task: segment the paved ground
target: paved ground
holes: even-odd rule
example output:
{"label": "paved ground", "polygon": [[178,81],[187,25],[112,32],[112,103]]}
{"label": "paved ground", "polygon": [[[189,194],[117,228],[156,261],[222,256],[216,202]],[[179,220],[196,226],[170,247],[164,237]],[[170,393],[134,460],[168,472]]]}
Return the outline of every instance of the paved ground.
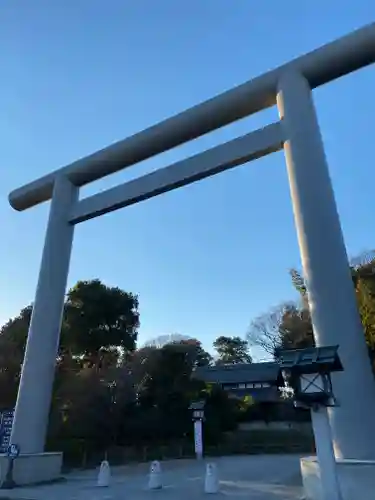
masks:
{"label": "paved ground", "polygon": [[[111,485],[107,488],[96,488],[97,471],[76,472],[67,476],[67,481],[52,485],[29,488],[18,488],[10,491],[0,490],[0,499],[29,500],[145,500],[154,498],[158,500],[193,500],[206,497],[203,488],[205,469],[205,463],[194,460],[177,460],[162,462],[163,480],[163,490],[149,491],[147,487],[147,477],[148,469],[146,464],[113,468]],[[250,456],[222,457],[212,460],[218,465],[220,484],[220,492],[216,496],[227,500],[251,498],[253,500],[297,500],[303,497],[299,467],[299,456],[262,456],[254,455]]]}

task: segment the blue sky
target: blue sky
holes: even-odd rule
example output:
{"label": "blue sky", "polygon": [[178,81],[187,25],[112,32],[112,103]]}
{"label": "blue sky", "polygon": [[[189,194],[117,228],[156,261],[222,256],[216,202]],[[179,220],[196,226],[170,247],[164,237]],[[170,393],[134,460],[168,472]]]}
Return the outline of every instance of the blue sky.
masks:
{"label": "blue sky", "polygon": [[[81,0],[49,1],[2,0],[0,9],[1,83],[1,109],[0,224],[2,235],[0,250],[0,324],[33,300],[48,212],[48,203],[22,213],[11,210],[7,200],[8,192],[22,184],[129,135],[374,20],[375,8],[373,1],[342,2],[337,0],[306,2],[295,0],[253,2],[249,0],[134,0]],[[279,153],[215,177],[77,226],[68,286],[80,279],[100,278],[105,282],[139,294],[141,318],[140,343],[162,334],[175,332],[200,338],[207,348],[219,334],[244,336],[251,319],[277,304],[294,296],[287,269],[300,266],[283,154]],[[371,66],[314,92],[349,255],[375,248],[373,229],[374,183],[373,130],[375,69]],[[278,116],[273,108],[82,189],[82,195],[91,194],[262,126]]]}

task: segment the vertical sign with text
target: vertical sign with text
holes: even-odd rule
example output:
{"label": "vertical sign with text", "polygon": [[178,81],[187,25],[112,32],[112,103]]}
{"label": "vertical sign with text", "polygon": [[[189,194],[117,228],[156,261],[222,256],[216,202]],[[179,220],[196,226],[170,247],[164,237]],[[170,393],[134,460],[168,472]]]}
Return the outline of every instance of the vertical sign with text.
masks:
{"label": "vertical sign with text", "polygon": [[202,458],[203,454],[203,443],[202,424],[202,420],[196,420],[194,423],[194,433],[195,447],[195,451],[197,458]]}
{"label": "vertical sign with text", "polygon": [[5,411],[1,412],[0,429],[0,453],[6,453],[10,444],[10,441],[12,429],[14,413],[14,410]]}

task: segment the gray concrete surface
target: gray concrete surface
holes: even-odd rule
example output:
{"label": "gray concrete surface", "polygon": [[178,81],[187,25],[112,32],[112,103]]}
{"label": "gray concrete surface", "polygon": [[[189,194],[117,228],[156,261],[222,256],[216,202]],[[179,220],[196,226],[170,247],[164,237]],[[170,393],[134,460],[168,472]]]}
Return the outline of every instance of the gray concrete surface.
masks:
{"label": "gray concrete surface", "polygon": [[[26,486],[35,483],[39,483],[56,480],[61,474],[63,459],[63,453],[59,452],[47,452],[43,453],[30,455],[25,455],[21,454],[14,462],[13,471],[13,480],[17,483],[15,484]],[[5,454],[0,454],[0,480],[2,485],[6,477],[9,466],[9,457]]]}
{"label": "gray concrete surface", "polygon": [[[68,475],[66,482],[42,486],[18,488],[11,490],[0,490],[0,499],[29,500],[142,500],[154,498],[159,499],[190,500],[208,497],[203,491],[203,485],[206,461],[186,460],[162,461],[163,479],[164,489],[156,491],[148,491],[147,484],[148,464],[143,464],[112,468],[112,480],[109,488],[96,488],[97,471],[74,472]],[[254,455],[250,456],[222,457],[207,460],[216,462],[219,470],[220,484],[220,492],[215,496],[230,499],[250,498],[254,500],[297,500],[303,496],[299,462],[300,457],[288,455],[262,456]]]}

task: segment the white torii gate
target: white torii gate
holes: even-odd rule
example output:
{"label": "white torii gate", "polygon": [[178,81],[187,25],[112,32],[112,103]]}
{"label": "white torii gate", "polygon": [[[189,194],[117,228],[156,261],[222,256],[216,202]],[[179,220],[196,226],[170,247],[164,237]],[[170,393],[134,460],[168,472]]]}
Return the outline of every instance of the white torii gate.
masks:
{"label": "white torii gate", "polygon": [[[43,452],[48,419],[74,229],[76,224],[180,187],[282,149],[285,153],[293,208],[304,274],[308,288],[310,309],[317,345],[340,345],[340,354],[345,370],[334,382],[334,390],[342,406],[331,410],[331,418],[337,456],[358,459],[375,458],[375,436],[373,430],[375,411],[375,389],[348,263],[346,251],[312,96],[312,89],[375,62],[375,22],[335,41],[115,144],[23,186],[9,194],[10,205],[17,210],[24,210],[51,199],[49,219],[18,395],[11,440],[19,445],[23,454],[39,454]],[[101,193],[79,200],[80,187],[275,104],[279,110],[280,120],[256,131]]]}

